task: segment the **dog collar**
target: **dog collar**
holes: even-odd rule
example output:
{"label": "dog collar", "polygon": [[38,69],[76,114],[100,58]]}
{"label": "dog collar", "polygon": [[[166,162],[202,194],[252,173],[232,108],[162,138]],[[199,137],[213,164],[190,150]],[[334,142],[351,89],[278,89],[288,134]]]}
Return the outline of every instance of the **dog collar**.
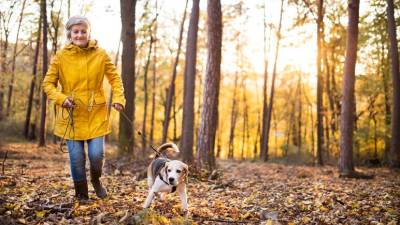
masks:
{"label": "dog collar", "polygon": [[172,186],[171,194],[172,193],[174,193],[176,191],[177,187],[178,186],[173,186],[171,185],[167,182],[165,181],[161,175],[162,174],[159,174],[159,178],[166,184],[169,186]]}

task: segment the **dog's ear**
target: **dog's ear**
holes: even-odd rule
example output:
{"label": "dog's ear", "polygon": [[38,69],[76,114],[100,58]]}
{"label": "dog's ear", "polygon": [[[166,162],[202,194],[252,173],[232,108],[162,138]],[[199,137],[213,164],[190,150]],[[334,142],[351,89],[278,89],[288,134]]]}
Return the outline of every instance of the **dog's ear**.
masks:
{"label": "dog's ear", "polygon": [[165,178],[168,179],[168,161],[163,168],[165,174]]}

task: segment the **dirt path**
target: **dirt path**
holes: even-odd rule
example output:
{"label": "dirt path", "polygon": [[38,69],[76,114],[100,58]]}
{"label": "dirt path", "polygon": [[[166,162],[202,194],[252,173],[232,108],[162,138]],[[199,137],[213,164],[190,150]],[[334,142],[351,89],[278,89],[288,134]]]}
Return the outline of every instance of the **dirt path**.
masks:
{"label": "dirt path", "polygon": [[52,145],[45,148],[37,148],[35,144],[27,143],[8,143],[0,147],[1,163],[5,154],[8,150],[8,156],[5,162],[5,174],[0,176],[0,224],[139,224],[296,224],[397,224],[400,220],[400,175],[385,168],[373,169],[363,169],[363,172],[377,175],[371,180],[359,180],[339,179],[336,173],[336,168],[328,167],[321,168],[264,163],[236,162],[220,161],[219,179],[208,181],[206,176],[191,176],[189,180],[189,198],[191,214],[187,218],[181,217],[180,203],[177,196],[169,194],[164,202],[156,201],[151,210],[143,210],[141,206],[146,196],[147,189],[145,180],[138,181],[134,179],[146,165],[117,159],[113,155],[113,147],[109,145],[103,180],[111,196],[102,201],[96,198],[91,187],[89,189],[92,202],[86,205],[80,205],[73,201],[73,188],[69,173],[68,155],[60,153],[58,146]]}

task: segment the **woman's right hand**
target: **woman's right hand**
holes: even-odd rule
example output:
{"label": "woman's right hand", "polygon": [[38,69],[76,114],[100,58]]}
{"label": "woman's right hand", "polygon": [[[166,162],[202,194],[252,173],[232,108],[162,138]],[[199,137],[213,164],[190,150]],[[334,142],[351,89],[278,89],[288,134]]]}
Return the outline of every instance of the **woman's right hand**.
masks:
{"label": "woman's right hand", "polygon": [[66,100],[65,98],[64,104],[63,102],[62,107],[67,108],[72,108],[73,106],[73,100],[71,98],[67,98]]}

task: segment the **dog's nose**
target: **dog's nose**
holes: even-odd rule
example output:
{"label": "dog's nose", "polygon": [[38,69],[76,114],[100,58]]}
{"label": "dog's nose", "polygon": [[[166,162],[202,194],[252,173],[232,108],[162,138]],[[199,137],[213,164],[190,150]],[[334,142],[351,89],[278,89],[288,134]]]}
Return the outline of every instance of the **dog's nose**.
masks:
{"label": "dog's nose", "polygon": [[172,177],[170,177],[169,180],[170,183],[174,182],[174,178]]}

